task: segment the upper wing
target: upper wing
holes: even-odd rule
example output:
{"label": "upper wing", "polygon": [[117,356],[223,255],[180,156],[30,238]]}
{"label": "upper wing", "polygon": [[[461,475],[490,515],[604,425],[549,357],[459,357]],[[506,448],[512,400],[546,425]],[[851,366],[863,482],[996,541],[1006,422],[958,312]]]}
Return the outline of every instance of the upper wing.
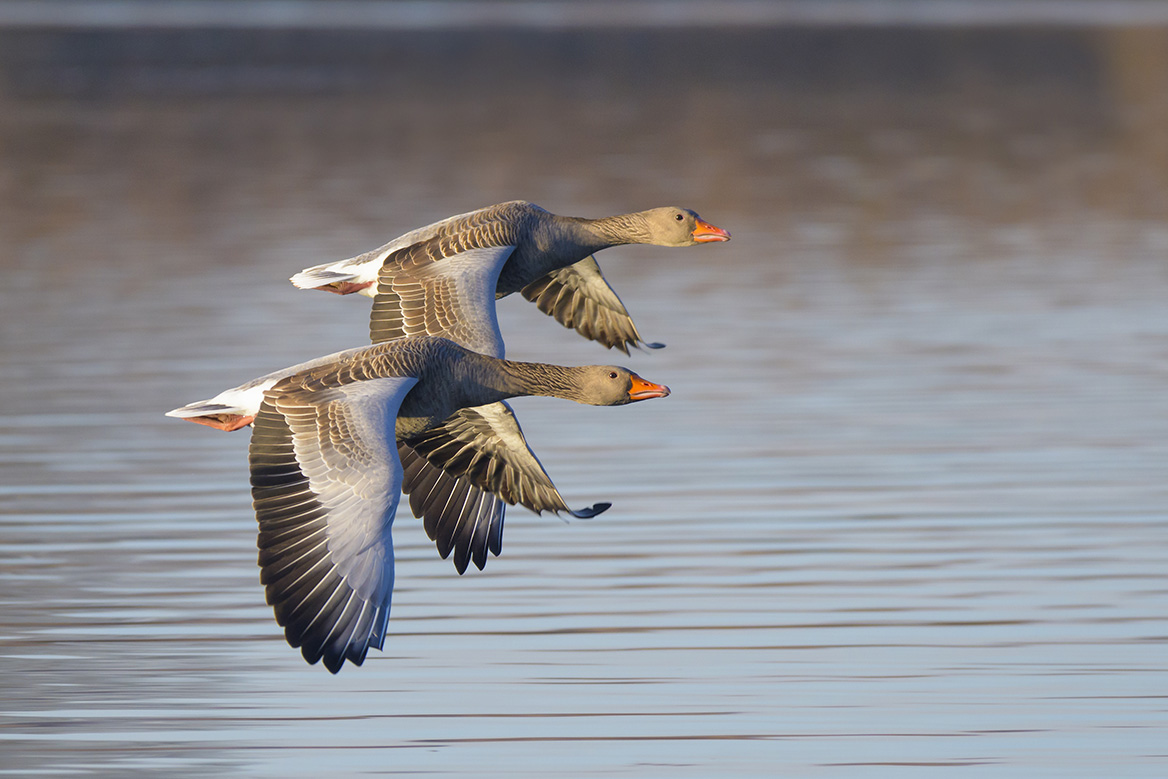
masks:
{"label": "upper wing", "polygon": [[474,351],[497,357],[503,357],[504,349],[496,314],[495,291],[500,271],[515,247],[511,245],[464,248],[458,237],[442,236],[401,250],[383,262],[370,319],[370,337],[374,344],[406,336],[423,334],[448,338]]}
{"label": "upper wing", "polygon": [[393,554],[391,526],[399,498],[402,470],[394,443],[394,424],[402,399],[418,380],[397,377],[370,380],[321,391],[269,391],[256,417],[249,453],[253,502],[259,524],[259,563],[268,601],[291,646],[300,647],[307,662],[314,663],[323,657],[325,666],[335,674],[346,660],[361,665],[370,646],[382,648],[393,586]]}
{"label": "upper wing", "polygon": [[628,355],[630,346],[642,346],[652,349],[662,348],[664,344],[644,342],[623,304],[604,278],[594,257],[590,256],[581,261],[543,276],[522,289],[521,293],[527,300],[535,302],[540,310],[552,316],[566,327],[573,328],[586,338],[596,341],[609,348],[616,347]]}
{"label": "upper wing", "polygon": [[566,512],[581,519],[591,517],[610,507],[605,502],[580,511],[571,511],[527,443],[511,408],[504,402],[460,410],[437,427],[398,445],[404,469],[403,491],[409,495],[412,512],[423,519],[426,530],[445,559],[453,549],[456,567],[461,574],[471,559],[480,570],[486,563],[488,550],[497,556],[501,550],[504,509],[501,501],[524,506],[538,513],[543,511]]}
{"label": "upper wing", "polygon": [[249,425],[261,406],[265,392],[283,379],[298,373],[335,362],[347,352],[338,352],[273,372],[222,392],[210,399],[191,403],[168,412],[166,416],[180,418],[230,431]]}

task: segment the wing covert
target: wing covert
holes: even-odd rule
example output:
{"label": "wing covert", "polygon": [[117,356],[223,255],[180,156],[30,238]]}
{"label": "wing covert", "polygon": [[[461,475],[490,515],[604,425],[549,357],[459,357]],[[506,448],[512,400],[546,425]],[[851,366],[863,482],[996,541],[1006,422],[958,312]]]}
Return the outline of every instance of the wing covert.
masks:
{"label": "wing covert", "polygon": [[593,255],[574,264],[549,273],[524,287],[520,292],[526,299],[535,303],[539,309],[566,327],[574,329],[586,338],[596,341],[608,348],[616,348],[628,355],[630,346],[654,349],[662,348],[664,344],[644,342],[631,317],[619,298],[604,278]]}
{"label": "wing covert", "polygon": [[421,244],[415,244],[392,255],[382,266],[370,319],[370,339],[374,343],[420,334],[445,337],[475,351],[497,357],[503,357],[504,349],[496,314],[495,293],[500,271],[515,247],[511,245],[464,248],[459,242],[444,236]]}

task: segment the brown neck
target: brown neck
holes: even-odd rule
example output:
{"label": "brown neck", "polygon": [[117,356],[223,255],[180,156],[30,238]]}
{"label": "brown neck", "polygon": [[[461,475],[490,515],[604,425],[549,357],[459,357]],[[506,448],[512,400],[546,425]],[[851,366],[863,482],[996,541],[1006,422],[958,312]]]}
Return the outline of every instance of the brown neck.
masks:
{"label": "brown neck", "polygon": [[584,403],[577,374],[579,369],[548,364],[502,360],[482,355],[472,355],[465,363],[469,386],[473,388],[477,405],[515,397],[534,395],[556,397]]}
{"label": "brown neck", "polygon": [[648,243],[652,240],[644,218],[639,213],[633,213],[592,219],[570,218],[566,220],[565,225],[573,240],[590,253],[613,246],[628,244]]}

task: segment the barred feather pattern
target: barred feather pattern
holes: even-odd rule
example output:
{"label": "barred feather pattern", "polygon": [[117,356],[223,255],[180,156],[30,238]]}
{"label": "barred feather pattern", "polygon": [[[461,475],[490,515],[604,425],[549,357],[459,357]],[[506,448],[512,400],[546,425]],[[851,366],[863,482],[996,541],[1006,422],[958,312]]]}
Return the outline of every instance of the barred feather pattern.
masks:
{"label": "barred feather pattern", "polygon": [[565,512],[578,518],[591,518],[610,506],[606,502],[578,511],[571,510],[526,442],[514,413],[508,403],[502,402],[458,410],[442,424],[397,444],[404,470],[403,491],[409,495],[411,510],[419,518],[444,559],[453,551],[455,567],[461,575],[472,561],[480,570],[485,566],[488,551],[497,556],[501,552],[504,504],[521,505],[535,512]]}
{"label": "barred feather pattern", "polygon": [[[427,239],[399,249],[386,256],[378,273],[377,293],[370,319],[370,339],[375,343],[416,334],[442,335],[477,351],[502,357],[502,351],[493,302],[500,273],[515,247],[524,240],[535,215],[546,212],[530,203],[516,201],[487,208],[438,224]],[[493,348],[479,348],[488,340],[498,342]]]}
{"label": "barred feather pattern", "polygon": [[615,348],[628,355],[630,346],[654,349],[662,348],[665,344],[645,342],[621,300],[605,279],[593,255],[572,265],[554,271],[525,286],[521,291],[524,298],[536,304],[540,311],[551,316],[564,326],[575,330],[587,339],[595,341],[608,348]]}

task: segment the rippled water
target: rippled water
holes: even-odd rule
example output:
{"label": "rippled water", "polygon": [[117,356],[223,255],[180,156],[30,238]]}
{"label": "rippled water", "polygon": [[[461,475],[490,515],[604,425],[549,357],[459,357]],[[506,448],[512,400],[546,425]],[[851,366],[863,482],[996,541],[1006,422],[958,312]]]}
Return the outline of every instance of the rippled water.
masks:
{"label": "rippled water", "polygon": [[[1168,400],[1167,141],[1168,31],[766,30],[669,32],[37,34],[0,35],[0,358],[0,615],[0,774],[282,777],[286,775],[897,776],[959,768],[962,776],[1163,776],[1168,769]],[[334,678],[285,645],[258,584],[244,434],[227,435],[161,417],[162,411],[287,364],[363,342],[368,302],[296,291],[283,279],[304,266],[361,252],[400,232],[450,214],[518,196],[563,213],[594,216],[673,202],[733,231],[732,243],[680,251],[627,246],[599,258],[647,337],[670,347],[617,360],[675,390],[670,399],[610,410],[529,398],[514,403],[533,446],[571,504],[611,499],[612,510],[586,523],[510,512],[503,556],[460,578],[405,511],[396,522],[397,586],[386,651]],[[613,359],[514,298],[500,304],[510,357],[582,363]]]}

